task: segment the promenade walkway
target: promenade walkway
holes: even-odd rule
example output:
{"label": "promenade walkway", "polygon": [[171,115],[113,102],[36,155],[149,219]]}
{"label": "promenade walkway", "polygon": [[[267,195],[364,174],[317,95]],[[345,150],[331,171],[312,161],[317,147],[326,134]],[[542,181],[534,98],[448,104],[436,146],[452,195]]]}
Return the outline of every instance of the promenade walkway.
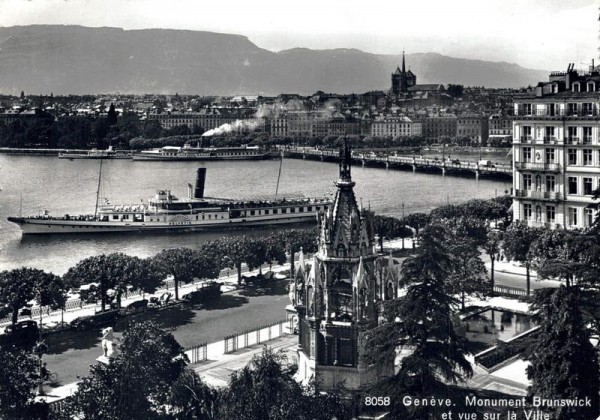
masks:
{"label": "promenade walkway", "polygon": [[[63,324],[67,324],[75,319],[80,317],[93,315],[100,310],[100,305],[94,303],[72,306],[67,302],[67,311],[52,311],[48,314],[44,308],[42,315],[42,323],[44,328],[49,329],[55,328]],[[150,297],[159,297],[165,292],[169,292],[174,293],[174,286],[169,285],[169,287],[159,289],[155,293],[142,295],[137,293],[131,294],[127,297],[122,298],[121,306],[125,307],[132,302],[143,299],[150,299]],[[237,272],[234,270],[228,270],[216,280],[222,284],[221,290],[224,292],[229,292],[237,289]],[[209,281],[205,279],[201,279],[195,282],[186,284],[181,283],[179,286],[179,293],[180,299],[184,296],[200,288],[202,283]],[[18,320],[23,320],[32,319],[39,322],[39,307],[32,307],[33,316],[20,316]],[[290,264],[286,263],[282,265],[273,266],[273,270],[276,274],[290,269]],[[5,327],[10,324],[10,318],[5,318],[0,321],[0,332],[3,332]],[[258,274],[258,270],[244,271],[243,275],[254,275]],[[79,301],[77,298],[69,302]]]}

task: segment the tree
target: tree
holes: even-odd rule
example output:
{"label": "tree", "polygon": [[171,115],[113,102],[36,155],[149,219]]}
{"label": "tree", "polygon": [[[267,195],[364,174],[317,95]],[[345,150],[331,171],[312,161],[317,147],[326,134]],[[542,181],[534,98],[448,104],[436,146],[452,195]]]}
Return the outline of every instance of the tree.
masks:
{"label": "tree", "polygon": [[[403,277],[411,282],[405,296],[388,302],[384,306],[383,317],[386,321],[375,328],[367,339],[366,362],[377,362],[381,360],[394,360],[396,347],[411,348],[413,353],[404,358],[399,371],[389,382],[388,390],[397,401],[403,393],[409,393],[414,396],[429,396],[449,391],[445,383],[455,383],[465,377],[472,376],[471,366],[464,356],[466,352],[464,342],[455,334],[452,313],[452,308],[457,306],[457,301],[446,293],[446,279],[455,269],[455,261],[447,245],[448,232],[440,225],[430,225],[421,234],[421,245],[416,255],[406,259],[402,269]],[[412,413],[413,418],[424,419],[433,414],[426,411]]]}
{"label": "tree", "polygon": [[393,239],[399,237],[403,238],[412,236],[412,231],[408,228],[399,220],[395,218],[386,216],[376,215],[372,212],[366,210],[366,218],[370,221],[374,233],[378,236],[380,248],[380,252],[383,252],[383,245],[384,239]]}
{"label": "tree", "polygon": [[177,419],[198,419],[202,420],[217,419],[218,409],[219,393],[215,390],[204,383],[197,373],[187,368],[174,383],[171,389],[169,403],[172,407]]}
{"label": "tree", "polygon": [[446,89],[448,94],[454,98],[462,97],[464,92],[464,87],[463,85],[453,84],[448,84]]}
{"label": "tree", "polygon": [[293,278],[295,271],[295,254],[300,251],[301,248],[305,253],[317,252],[317,231],[315,227],[311,229],[287,229],[279,232],[279,236],[285,245],[285,249],[290,255],[290,262],[291,266],[290,271],[290,278]]}
{"label": "tree", "polygon": [[63,277],[66,283],[75,288],[85,284],[94,283],[98,283],[98,297],[101,302],[101,310],[105,312],[108,299],[108,291],[113,285],[113,281],[110,276],[110,272],[108,268],[108,258],[105,254],[86,258],[80,261],[73,267],[71,267]]}
{"label": "tree", "polygon": [[524,264],[526,272],[527,295],[530,295],[531,284],[530,271],[532,264],[532,256],[529,251],[535,241],[542,232],[540,229],[528,227],[526,224],[517,224],[511,226],[506,232],[504,236],[503,249],[508,260],[512,260]]}
{"label": "tree", "polygon": [[174,249],[166,249],[154,256],[155,267],[158,267],[164,274],[173,276],[175,288],[175,299],[179,299],[179,284],[192,282],[194,278],[214,278],[218,277],[220,269],[219,263],[205,253],[187,248],[176,248]]}
{"label": "tree", "polygon": [[213,260],[218,261],[221,267],[226,267],[237,270],[237,277],[238,285],[241,285],[241,280],[242,264],[246,262],[251,251],[250,248],[251,240],[244,235],[240,237],[224,237],[217,240],[206,242],[202,247],[202,252],[207,255],[211,256]]}
{"label": "tree", "polygon": [[113,103],[111,103],[108,111],[106,121],[109,126],[114,126],[117,122],[117,117],[118,113],[116,111]]}
{"label": "tree", "polygon": [[561,287],[557,289],[545,289],[535,293],[532,306],[540,327],[529,353],[526,358],[530,363],[526,373],[532,382],[528,395],[550,400],[559,399],[563,400],[587,398],[591,401],[591,406],[563,407],[551,408],[555,420],[583,420],[596,418],[599,413],[600,374],[597,351],[590,342],[590,334],[580,312],[579,303],[581,291],[573,288]]}
{"label": "tree", "polygon": [[11,314],[11,320],[13,324],[17,323],[19,310],[27,306],[29,301],[36,299],[40,306],[46,305],[56,309],[64,306],[66,299],[63,284],[61,278],[53,274],[45,272],[41,270],[23,267],[23,268],[0,272],[0,313]]}
{"label": "tree", "polygon": [[131,324],[124,333],[120,347],[121,353],[110,360],[109,364],[99,363],[91,367],[90,374],[81,381],[77,391],[71,398],[68,411],[71,416],[101,420],[120,420],[157,418],[160,414],[165,415],[165,408],[170,399],[172,386],[185,371],[186,359],[183,349],[171,334],[164,331],[152,322]]}
{"label": "tree", "polygon": [[600,186],[593,191],[593,196],[592,198],[595,202],[587,206],[591,209],[596,211],[596,215],[594,220],[592,224],[589,228],[590,233],[600,234],[600,203],[596,202],[600,197]]}
{"label": "tree", "polygon": [[113,253],[108,255],[92,256],[80,261],[75,266],[70,268],[64,276],[64,280],[74,288],[79,287],[84,284],[93,283],[98,283],[97,293],[93,293],[90,297],[94,301],[101,300],[102,311],[106,310],[106,304],[109,300],[108,291],[114,289],[117,304],[120,308],[122,295],[126,292],[129,286],[141,291],[152,293],[161,285],[165,276],[162,271],[157,269],[153,260],[142,260],[137,257],[131,256],[121,253]]}
{"label": "tree", "polygon": [[446,286],[448,293],[461,295],[461,309],[465,310],[465,299],[466,295],[480,294],[482,295],[489,291],[486,275],[486,269],[484,264],[480,257],[480,253],[474,241],[466,238],[450,238],[448,249],[455,261],[453,270],[448,276],[446,280]]}
{"label": "tree", "polygon": [[[148,120],[144,123],[142,130],[142,136],[147,139],[155,139],[161,137],[163,134],[163,130],[161,125],[159,121],[154,119]],[[132,145],[130,146],[133,148],[137,148]]]}
{"label": "tree", "polygon": [[415,229],[416,236],[419,236],[419,231],[429,223],[431,219],[429,215],[420,212],[416,212],[410,214],[404,218],[404,222],[409,226]]}
{"label": "tree", "polygon": [[151,258],[142,259],[138,260],[138,264],[139,276],[133,279],[131,286],[136,290],[140,290],[144,293],[154,293],[164,282],[164,276],[161,269],[157,266],[154,258],[150,257]]}
{"label": "tree", "polygon": [[347,408],[334,392],[331,396],[312,395],[310,388],[304,388],[295,381],[284,366],[285,356],[281,353],[276,353],[265,347],[262,354],[255,356],[247,366],[232,374],[229,387],[225,389],[222,399],[223,403],[219,406],[219,418],[231,418],[249,420],[255,420],[270,419],[274,420],[293,419],[306,420],[318,418],[329,419],[334,417],[345,418],[349,414]]}
{"label": "tree", "polygon": [[501,248],[501,244],[502,236],[500,232],[494,231],[489,228],[487,234],[487,238],[483,246],[483,248],[489,256],[491,261],[490,280],[490,295],[494,295],[495,277],[495,261],[499,253]]}
{"label": "tree", "polygon": [[253,270],[259,267],[259,273],[262,273],[262,265],[267,262],[267,244],[265,239],[261,238],[248,238],[248,241],[246,245],[247,250],[246,255],[245,262],[249,270]]}
{"label": "tree", "polygon": [[600,275],[600,244],[598,235],[560,230],[548,230],[541,233],[531,246],[529,253],[532,260],[532,266],[537,270],[539,278],[558,278],[565,281],[566,287],[577,286],[585,287],[596,286]]}
{"label": "tree", "polygon": [[142,260],[137,257],[128,255],[121,253],[114,253],[108,255],[105,260],[106,268],[106,274],[110,283],[110,288],[115,290],[117,305],[120,309],[122,296],[127,290],[128,286],[132,286],[136,289],[151,292],[155,291],[162,282],[164,277],[160,275],[156,271],[152,272],[149,260]]}
{"label": "tree", "polygon": [[265,237],[266,249],[266,260],[272,270],[272,263],[275,262],[278,264],[284,264],[287,259],[285,252],[285,248],[284,244],[279,241],[277,234],[273,234],[266,238]]}
{"label": "tree", "polygon": [[39,379],[36,361],[32,356],[22,351],[10,351],[0,347],[0,378],[0,418],[20,420],[27,420],[39,418],[36,412],[40,407],[34,402],[35,396],[34,390]]}

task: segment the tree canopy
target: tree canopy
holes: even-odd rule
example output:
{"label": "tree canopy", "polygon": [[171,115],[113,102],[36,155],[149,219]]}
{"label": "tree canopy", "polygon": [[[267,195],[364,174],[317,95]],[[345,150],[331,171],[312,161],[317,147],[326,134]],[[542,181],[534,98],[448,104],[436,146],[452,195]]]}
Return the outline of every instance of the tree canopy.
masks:
{"label": "tree canopy", "polygon": [[581,291],[574,288],[561,287],[557,289],[545,289],[535,293],[532,304],[533,310],[537,311],[535,317],[539,324],[539,331],[533,342],[527,358],[531,365],[527,368],[527,376],[533,382],[528,392],[530,396],[536,396],[546,399],[572,399],[589,398],[592,406],[550,408],[554,418],[560,420],[578,420],[595,419],[600,412],[600,374],[597,351],[590,342],[590,334],[582,317],[579,305]]}
{"label": "tree canopy", "polygon": [[164,249],[153,257],[155,267],[165,274],[173,276],[175,287],[175,299],[179,299],[179,284],[192,282],[194,278],[217,278],[221,267],[218,261],[216,261],[207,254],[200,251],[187,248],[177,248],[173,249]]}
{"label": "tree canopy", "polygon": [[[443,383],[455,383],[464,377],[469,377],[472,373],[471,366],[464,356],[466,352],[465,343],[455,333],[452,313],[458,302],[447,293],[446,279],[456,270],[456,263],[447,244],[448,233],[441,225],[431,225],[424,229],[421,236],[422,242],[415,255],[406,259],[402,269],[402,274],[410,283],[405,296],[385,303],[383,314],[384,321],[368,336],[366,360],[370,362],[377,362],[383,359],[395,357],[395,352],[397,345],[411,353],[402,359],[400,370],[391,380],[386,381],[393,400],[401,401],[402,394],[430,396],[433,389],[445,392],[449,389]],[[433,413],[418,410],[410,414],[411,418],[425,419]],[[400,403],[393,408],[397,415],[399,410],[404,410]]]}
{"label": "tree canopy", "polygon": [[36,405],[34,401],[35,395],[33,391],[38,381],[38,373],[36,361],[31,355],[21,351],[9,351],[1,347],[0,348],[0,418],[20,420],[30,420],[38,417],[35,415]]}
{"label": "tree canopy", "polygon": [[285,362],[285,356],[265,347],[262,354],[254,357],[249,364],[231,375],[230,384],[223,393],[220,408],[220,418],[251,420],[261,420],[265,419],[280,420],[300,420],[344,418],[348,415],[348,408],[335,392],[328,395],[316,395],[311,388],[305,388],[298,384],[284,366]]}
{"label": "tree canopy", "polygon": [[99,363],[91,367],[90,374],[81,381],[77,391],[71,398],[68,412],[72,415],[99,420],[153,419],[165,414],[165,408],[169,401],[172,386],[185,371],[186,359],[182,348],[170,333],[164,331],[152,322],[131,324],[124,333],[120,347],[120,354],[111,359],[109,364]]}
{"label": "tree canopy", "polygon": [[533,257],[530,251],[534,243],[543,231],[538,228],[533,228],[521,223],[510,226],[504,234],[503,250],[508,260],[512,260],[524,264],[526,271],[527,295],[530,295],[531,283],[531,278],[530,273]]}
{"label": "tree canopy", "polygon": [[23,267],[9,271],[4,271],[0,272],[0,314],[11,314],[11,318],[13,325],[17,322],[19,310],[29,305],[28,302],[35,299],[41,305],[50,306],[56,309],[63,307],[66,300],[65,292],[62,280],[59,276],[36,269]]}

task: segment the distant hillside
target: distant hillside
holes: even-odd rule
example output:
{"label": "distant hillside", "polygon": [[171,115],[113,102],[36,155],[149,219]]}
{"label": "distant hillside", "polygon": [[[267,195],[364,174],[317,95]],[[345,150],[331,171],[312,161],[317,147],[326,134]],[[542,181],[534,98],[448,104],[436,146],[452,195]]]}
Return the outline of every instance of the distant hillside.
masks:
{"label": "distant hillside", "polygon": [[[28,93],[78,94],[111,92],[130,93],[244,94],[261,93],[268,95],[285,92],[307,94],[320,90],[328,92],[347,93],[389,89],[390,75],[401,60],[401,56],[372,54],[353,49],[315,50],[298,48],[274,53],[258,47],[243,36],[195,31],[156,29],[126,31],[118,28],[90,28],[78,26],[34,25],[19,27],[0,28],[0,93],[19,94],[22,90]],[[419,83],[453,83],[492,87],[518,87],[536,83],[547,78],[547,72],[522,68],[515,64],[459,59],[431,53],[407,54],[407,63],[418,78]]]}

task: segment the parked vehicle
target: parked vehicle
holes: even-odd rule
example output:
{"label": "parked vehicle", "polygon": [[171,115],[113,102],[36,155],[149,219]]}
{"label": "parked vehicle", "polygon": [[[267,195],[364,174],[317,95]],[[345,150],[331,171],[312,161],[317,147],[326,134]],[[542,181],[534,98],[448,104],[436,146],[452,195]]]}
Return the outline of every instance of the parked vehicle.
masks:
{"label": "parked vehicle", "polygon": [[89,316],[80,317],[73,320],[70,324],[73,328],[80,330],[90,329],[92,328],[110,325],[114,324],[114,323],[119,316],[121,312],[117,309],[112,309],[103,312],[99,312],[93,315]]}
{"label": "parked vehicle", "polygon": [[11,346],[22,346],[33,345],[39,337],[39,330],[37,322],[30,320],[26,320],[24,321],[20,321],[13,325],[8,325],[5,329],[4,334],[0,334],[0,345]]}
{"label": "parked vehicle", "polygon": [[242,276],[242,282],[246,285],[250,285],[256,283],[265,283],[272,282],[275,278],[275,273],[271,271],[268,272],[264,274],[258,274],[255,276]]}
{"label": "parked vehicle", "polygon": [[193,304],[198,303],[203,303],[220,298],[222,293],[221,288],[221,284],[217,282],[213,281],[212,282],[208,282],[199,287],[198,289],[184,296],[183,299]]}
{"label": "parked vehicle", "polygon": [[120,310],[120,314],[123,315],[129,314],[133,314],[145,311],[147,309],[149,305],[149,301],[146,299],[141,299],[143,300],[138,300],[131,303],[126,306]]}
{"label": "parked vehicle", "polygon": [[165,292],[159,297],[151,297],[148,306],[150,308],[166,307],[167,306],[171,303],[171,299],[173,295],[173,294],[169,292]]}

